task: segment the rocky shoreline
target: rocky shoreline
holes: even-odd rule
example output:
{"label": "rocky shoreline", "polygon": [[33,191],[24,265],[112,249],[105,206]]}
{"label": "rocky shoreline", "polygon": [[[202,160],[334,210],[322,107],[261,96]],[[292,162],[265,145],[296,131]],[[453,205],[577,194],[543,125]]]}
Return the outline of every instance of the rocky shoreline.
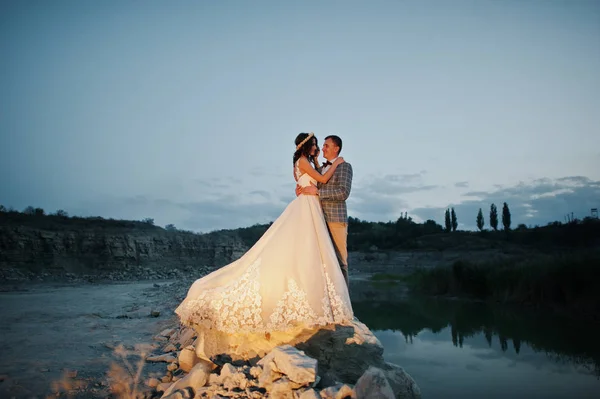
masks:
{"label": "rocky shoreline", "polygon": [[121,270],[117,270],[105,272],[100,272],[91,274],[66,272],[54,273],[47,271],[35,272],[18,268],[6,268],[0,269],[0,286],[36,284],[37,283],[58,283],[75,284],[140,281],[168,281],[172,280],[189,281],[199,278],[211,272],[214,268],[206,266],[199,266],[187,271],[179,269],[163,270],[159,270],[152,268],[139,266]]}
{"label": "rocky shoreline", "polygon": [[[330,326],[313,331],[307,340],[295,345],[281,345],[274,348],[262,358],[237,359],[225,354],[208,359],[197,356],[198,335],[193,329],[179,326],[165,329],[154,337],[157,352],[145,358],[146,362],[162,362],[166,364],[164,375],[160,378],[149,378],[145,380],[145,397],[174,399],[189,398],[263,398],[302,399],[381,398],[385,399],[404,398],[416,399],[421,397],[420,389],[414,380],[401,367],[384,361],[382,345],[366,326],[357,319],[350,324]],[[126,389],[127,384],[121,384],[122,389]]]}
{"label": "rocky shoreline", "polygon": [[[177,360],[166,363],[145,362],[138,386],[146,397],[158,397],[165,393],[146,385],[153,377],[161,383],[175,382],[187,375],[180,367],[182,353],[190,353],[190,347],[196,338],[193,331],[186,332],[172,311],[185,296],[196,275],[170,280],[95,281],[89,282],[75,278],[70,281],[38,282],[25,281],[0,286],[0,294],[5,307],[0,310],[0,316],[7,322],[1,329],[0,345],[9,345],[17,340],[21,345],[4,352],[0,368],[0,397],[3,392],[11,397],[45,397],[49,394],[65,395],[76,398],[107,397],[116,384],[108,381],[106,373],[119,361],[118,350],[120,346],[134,355],[128,361],[133,362],[138,345],[152,344],[150,356],[170,355]],[[336,381],[343,382],[353,389],[361,375],[372,365],[385,371],[388,366],[381,362],[382,347],[376,343],[370,346],[376,356],[365,356],[357,344],[344,345],[349,337],[348,326],[337,326],[338,335],[336,352],[328,352],[334,339],[336,328],[331,331],[324,330],[319,337],[331,337],[320,341],[326,358],[330,360],[337,354],[346,353],[347,357],[341,362],[344,368],[353,363],[347,359],[376,359],[366,364],[350,378],[335,377],[333,373],[323,374],[328,368],[320,363],[316,374],[321,373],[321,385],[310,387],[318,392],[336,385]],[[355,278],[351,283],[352,295],[369,298],[378,290]],[[243,362],[232,357],[231,366],[244,368],[236,372],[248,372],[249,368],[257,366],[258,359]],[[223,369],[225,356],[213,360],[217,367],[210,372],[220,376]],[[299,343],[295,347],[314,359],[319,359],[319,350],[310,351]],[[44,334],[29,334],[31,322],[44,326]],[[373,335],[367,330],[360,333],[364,341],[370,341],[363,337]],[[180,340],[184,334],[191,334],[189,342]],[[170,335],[164,330],[174,330]]]}

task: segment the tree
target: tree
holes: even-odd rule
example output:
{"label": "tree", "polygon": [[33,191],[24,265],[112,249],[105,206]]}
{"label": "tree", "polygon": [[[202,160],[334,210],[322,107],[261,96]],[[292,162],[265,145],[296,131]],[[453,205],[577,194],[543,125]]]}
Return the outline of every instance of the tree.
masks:
{"label": "tree", "polygon": [[511,216],[510,211],[506,202],[505,201],[503,205],[502,216],[502,222],[505,231],[509,231],[510,230],[511,220]]}
{"label": "tree", "polygon": [[446,232],[450,232],[451,230],[451,221],[450,210],[448,207],[445,212],[445,230]]}
{"label": "tree", "polygon": [[455,232],[457,228],[457,219],[456,214],[454,208],[451,208],[451,219],[452,231]]}
{"label": "tree", "polygon": [[30,215],[34,215],[35,213],[35,208],[31,207],[33,206],[27,206],[23,211],[24,214]]}
{"label": "tree", "polygon": [[175,231],[177,230],[174,224],[167,224],[165,227],[166,230],[169,231]]}
{"label": "tree", "polygon": [[154,225],[154,219],[152,218],[146,218],[141,221],[144,223],[146,223],[150,225]]}
{"label": "tree", "polygon": [[36,216],[44,216],[45,214],[45,212],[43,208],[38,208],[40,207],[36,208],[35,209],[34,211]]}
{"label": "tree", "polygon": [[482,210],[480,207],[478,212],[476,222],[477,222],[477,226],[480,231],[482,231],[484,226],[484,219],[483,215]]}
{"label": "tree", "polygon": [[423,234],[435,234],[443,231],[443,230],[442,226],[435,222],[434,220],[428,219],[427,221],[423,223]]}
{"label": "tree", "polygon": [[491,204],[490,211],[490,216],[489,221],[490,219],[490,226],[495,230],[493,231],[497,231],[498,225],[498,220],[497,209],[495,205],[496,204]]}
{"label": "tree", "polygon": [[68,217],[68,213],[65,211],[61,209],[56,211],[56,215],[58,216],[67,218]]}
{"label": "tree", "polygon": [[0,212],[7,212],[7,209],[2,205],[0,205]]}

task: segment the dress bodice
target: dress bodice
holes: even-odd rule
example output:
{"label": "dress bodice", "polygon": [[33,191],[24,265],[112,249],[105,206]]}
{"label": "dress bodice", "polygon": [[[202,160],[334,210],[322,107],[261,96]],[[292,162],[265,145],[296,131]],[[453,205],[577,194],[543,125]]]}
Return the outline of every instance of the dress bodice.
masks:
{"label": "dress bodice", "polygon": [[312,182],[315,186],[317,183],[317,181],[311,177],[306,173],[302,174],[299,167],[299,160],[297,160],[295,166],[295,175],[297,180],[297,184],[301,186],[302,187],[306,187],[310,185]]}

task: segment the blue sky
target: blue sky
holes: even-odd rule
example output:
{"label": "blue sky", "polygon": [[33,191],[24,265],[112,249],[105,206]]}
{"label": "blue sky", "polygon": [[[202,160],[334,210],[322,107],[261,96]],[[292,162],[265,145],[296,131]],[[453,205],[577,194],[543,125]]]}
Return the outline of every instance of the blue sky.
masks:
{"label": "blue sky", "polygon": [[395,220],[404,211],[418,221],[431,218],[442,224],[445,207],[456,207],[460,229],[472,229],[480,206],[486,217],[491,203],[509,202],[513,224],[543,225],[572,212],[582,218],[600,203],[600,2],[591,0],[351,1],[55,1],[0,1],[0,204],[21,210],[30,204],[52,212],[62,208],[73,215],[139,219],[152,216],[158,225],[172,223],[183,229],[198,231],[240,227],[274,220],[294,197],[292,171],[293,140],[300,131],[314,131],[321,140],[334,132],[344,139],[343,157],[354,166],[354,183],[348,204],[350,216],[372,221]]}

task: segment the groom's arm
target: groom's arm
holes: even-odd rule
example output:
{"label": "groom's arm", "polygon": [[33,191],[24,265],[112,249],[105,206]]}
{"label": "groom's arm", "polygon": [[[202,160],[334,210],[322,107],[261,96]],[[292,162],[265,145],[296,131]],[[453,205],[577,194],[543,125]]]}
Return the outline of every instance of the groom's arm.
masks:
{"label": "groom's arm", "polygon": [[352,183],[353,171],[351,164],[347,163],[342,163],[334,173],[339,174],[336,185],[326,184],[321,187],[318,192],[319,197],[323,200],[330,200],[345,201],[349,197]]}

